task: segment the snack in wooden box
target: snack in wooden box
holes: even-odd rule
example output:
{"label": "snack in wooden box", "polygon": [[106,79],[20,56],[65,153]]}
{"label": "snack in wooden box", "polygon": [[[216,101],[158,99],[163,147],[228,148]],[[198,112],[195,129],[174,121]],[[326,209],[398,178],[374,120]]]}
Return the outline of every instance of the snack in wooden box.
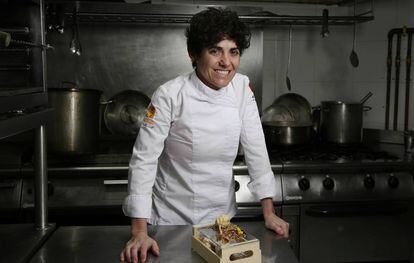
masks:
{"label": "snack in wooden box", "polygon": [[238,263],[261,263],[261,253],[258,239],[249,234],[239,226],[230,222],[230,218],[226,215],[218,216],[215,223],[193,226],[192,249],[195,251],[209,263],[225,263],[229,262]]}

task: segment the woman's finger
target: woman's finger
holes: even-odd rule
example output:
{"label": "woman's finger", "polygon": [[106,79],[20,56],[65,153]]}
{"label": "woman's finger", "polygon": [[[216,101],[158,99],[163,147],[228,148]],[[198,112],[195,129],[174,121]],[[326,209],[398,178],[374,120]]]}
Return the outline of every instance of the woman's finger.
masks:
{"label": "woman's finger", "polygon": [[143,242],[141,245],[140,249],[139,250],[140,254],[140,258],[141,262],[145,262],[147,257],[147,242]]}
{"label": "woman's finger", "polygon": [[130,249],[131,256],[132,262],[138,262],[138,256],[139,246],[139,242],[138,244],[134,244]]}
{"label": "woman's finger", "polygon": [[124,248],[120,254],[120,262],[125,262],[125,250]]}
{"label": "woman's finger", "polygon": [[158,245],[156,241],[154,239],[153,242],[152,247],[151,249],[153,254],[157,256],[159,256],[160,252],[159,246]]}
{"label": "woman's finger", "polygon": [[132,262],[130,250],[131,250],[131,246],[129,245],[128,244],[124,250],[124,253],[126,261],[128,262]]}

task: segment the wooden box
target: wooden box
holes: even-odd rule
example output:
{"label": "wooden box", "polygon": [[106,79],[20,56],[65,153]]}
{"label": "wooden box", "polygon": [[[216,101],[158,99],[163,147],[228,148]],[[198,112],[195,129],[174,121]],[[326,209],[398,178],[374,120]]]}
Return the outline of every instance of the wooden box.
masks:
{"label": "wooden box", "polygon": [[197,225],[193,227],[192,245],[192,249],[196,252],[209,263],[261,263],[261,253],[259,240],[247,233],[245,241],[222,245],[207,237],[202,233],[207,230],[211,230],[214,226],[214,224],[206,224],[204,225]]}

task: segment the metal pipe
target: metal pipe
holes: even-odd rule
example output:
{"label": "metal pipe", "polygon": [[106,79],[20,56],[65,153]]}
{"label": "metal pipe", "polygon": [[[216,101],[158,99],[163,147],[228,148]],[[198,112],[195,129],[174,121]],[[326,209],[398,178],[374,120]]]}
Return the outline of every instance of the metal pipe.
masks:
{"label": "metal pipe", "polygon": [[397,130],[398,118],[398,111],[399,91],[399,85],[400,73],[401,55],[400,57],[401,51],[401,32],[397,32],[397,43],[396,50],[395,65],[396,69],[395,78],[394,102],[394,109],[393,126],[393,130]]}
{"label": "metal pipe", "polygon": [[35,130],[35,144],[34,146],[35,150],[34,154],[35,190],[35,227],[38,229],[46,229],[48,226],[48,209],[47,205],[48,195],[48,187],[47,183],[48,179],[47,174],[47,159],[45,126],[42,125]]}
{"label": "metal pipe", "polygon": [[391,84],[391,80],[392,60],[392,54],[393,38],[394,34],[392,30],[388,33],[388,45],[387,64],[387,74],[386,97],[385,116],[385,129],[388,130],[389,128],[389,122],[390,102]]}
{"label": "metal pipe", "polygon": [[406,58],[406,86],[405,103],[405,107],[404,126],[404,130],[408,130],[409,114],[410,94],[410,82],[411,62],[411,58],[412,38],[412,33],[411,31],[408,35],[407,53]]}

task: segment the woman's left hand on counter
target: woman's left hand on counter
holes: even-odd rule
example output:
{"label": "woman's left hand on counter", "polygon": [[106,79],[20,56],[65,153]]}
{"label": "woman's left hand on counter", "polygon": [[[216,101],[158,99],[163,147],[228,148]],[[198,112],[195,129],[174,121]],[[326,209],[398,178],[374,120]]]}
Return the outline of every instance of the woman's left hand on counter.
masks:
{"label": "woman's left hand on counter", "polygon": [[278,217],[276,214],[272,213],[273,214],[266,215],[265,218],[265,225],[268,229],[272,230],[282,237],[287,239],[289,236],[289,223]]}
{"label": "woman's left hand on counter", "polygon": [[261,204],[263,209],[263,213],[265,221],[265,225],[268,229],[272,230],[282,237],[287,239],[289,236],[289,223],[288,223],[276,215],[272,199],[270,198],[265,198],[261,200]]}

